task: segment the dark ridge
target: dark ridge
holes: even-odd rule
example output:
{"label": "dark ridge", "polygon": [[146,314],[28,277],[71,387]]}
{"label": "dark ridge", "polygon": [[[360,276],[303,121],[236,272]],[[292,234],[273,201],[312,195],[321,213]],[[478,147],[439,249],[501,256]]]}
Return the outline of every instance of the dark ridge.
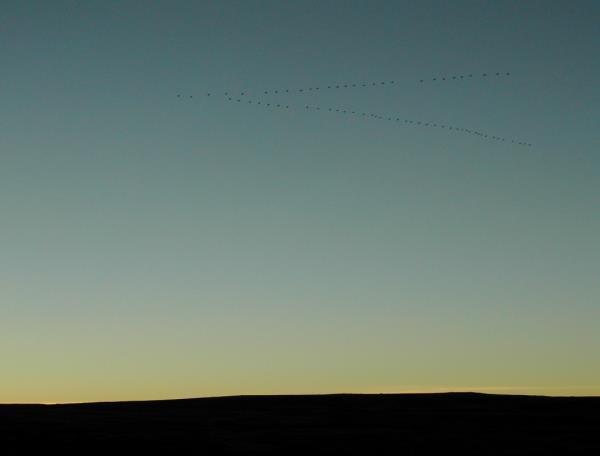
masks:
{"label": "dark ridge", "polygon": [[580,454],[600,454],[600,440],[596,437],[600,424],[600,397],[555,397],[495,395],[472,393],[440,393],[436,394],[363,394],[264,396],[239,396],[155,401],[90,403],[55,405],[0,405],[0,441],[5,454],[35,450],[86,453],[93,450],[112,452],[132,447],[137,451],[162,450],[170,454],[178,450],[192,449],[193,454],[403,454],[517,455]]}

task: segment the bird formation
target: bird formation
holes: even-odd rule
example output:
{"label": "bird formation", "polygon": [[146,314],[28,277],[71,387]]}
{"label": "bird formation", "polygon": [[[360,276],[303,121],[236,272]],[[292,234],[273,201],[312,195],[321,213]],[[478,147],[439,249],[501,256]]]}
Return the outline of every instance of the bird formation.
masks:
{"label": "bird formation", "polygon": [[[448,125],[435,122],[409,119],[393,116],[367,112],[349,108],[331,107],[325,107],[314,105],[304,105],[303,110],[308,111],[319,111],[349,116],[362,119],[380,120],[408,125],[432,128],[437,128],[446,130],[480,137],[485,139],[504,142],[508,142],[522,146],[532,147],[531,143],[516,140],[494,135],[488,133],[453,125]],[[226,101],[237,103],[255,105],[270,108],[286,110],[293,109],[298,109],[293,106],[286,104],[269,102],[257,100],[228,97]]]}
{"label": "bird formation", "polygon": [[[380,81],[344,83],[325,84],[312,87],[292,88],[284,88],[263,90],[261,94],[265,95],[296,94],[307,94],[325,90],[334,90],[360,88],[369,88],[396,85],[400,85],[400,82],[393,80],[387,81]],[[484,73],[478,74],[470,73],[470,74],[446,76],[434,77],[426,79],[420,79],[418,83],[451,81],[453,80],[457,81],[476,78],[499,77],[508,77],[512,73],[506,72],[497,72],[493,73]],[[236,94],[236,92],[227,91],[222,94],[228,96]],[[245,92],[241,92],[236,96],[245,96]],[[213,93],[207,93],[208,97]]]}
{"label": "bird formation", "polygon": [[[354,109],[334,107],[325,107],[307,104],[300,110],[313,112],[320,111],[338,114],[362,119],[386,121],[408,125],[439,129],[476,136],[485,139],[503,142],[509,142],[517,145],[531,147],[531,143],[503,137],[463,127],[434,122],[417,120],[366,112]],[[361,87],[370,87],[397,84],[397,81],[381,81],[368,83],[352,83],[340,84],[294,89],[286,89],[264,90],[263,95],[275,94],[306,93],[331,89],[343,89]],[[230,92],[224,92],[223,94],[228,102],[253,105],[269,108],[286,110],[299,108],[287,104],[247,98],[246,92],[240,92],[237,96]],[[446,76],[442,77],[434,77],[427,80],[423,79],[419,80],[420,83],[454,80],[477,77],[500,76],[510,76],[509,72],[503,73],[488,73]],[[183,94],[178,94],[177,98],[186,98]],[[188,95],[187,98],[192,99],[194,95]],[[212,92],[205,95],[211,97]]]}

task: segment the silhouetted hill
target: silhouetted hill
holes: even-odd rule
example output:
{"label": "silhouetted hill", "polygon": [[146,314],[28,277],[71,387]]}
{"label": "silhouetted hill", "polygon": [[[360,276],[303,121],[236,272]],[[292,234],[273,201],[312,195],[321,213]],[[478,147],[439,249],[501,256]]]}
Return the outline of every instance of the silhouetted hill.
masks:
{"label": "silhouetted hill", "polygon": [[170,451],[191,447],[193,454],[343,454],[351,451],[366,454],[425,454],[429,452],[485,455],[580,454],[600,454],[600,397],[583,398],[493,395],[470,393],[444,393],[438,394],[318,395],[278,396],[243,396],[160,401],[46,405],[0,405],[0,450],[22,451],[34,448],[57,449],[84,454],[90,450],[114,451],[128,447]]}

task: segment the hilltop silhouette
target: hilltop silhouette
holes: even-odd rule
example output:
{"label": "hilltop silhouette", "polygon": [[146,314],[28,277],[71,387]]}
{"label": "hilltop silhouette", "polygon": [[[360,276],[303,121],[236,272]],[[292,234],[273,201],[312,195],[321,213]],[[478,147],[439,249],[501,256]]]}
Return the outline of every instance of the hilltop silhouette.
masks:
{"label": "hilltop silhouette", "polygon": [[115,451],[130,445],[138,451],[145,449],[174,451],[191,448],[194,454],[345,454],[349,452],[365,454],[458,454],[467,455],[600,454],[600,440],[596,437],[600,424],[600,397],[586,398],[493,395],[469,393],[442,393],[434,394],[322,395],[275,396],[245,396],[157,401],[48,405],[0,405],[0,440],[4,449],[21,451],[39,448],[84,453],[90,450]]}

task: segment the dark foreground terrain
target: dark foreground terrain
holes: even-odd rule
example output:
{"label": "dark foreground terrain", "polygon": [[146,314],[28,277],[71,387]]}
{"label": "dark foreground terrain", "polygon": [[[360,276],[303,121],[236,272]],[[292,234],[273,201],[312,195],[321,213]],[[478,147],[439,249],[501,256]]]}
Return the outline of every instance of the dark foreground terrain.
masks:
{"label": "dark foreground terrain", "polygon": [[503,454],[520,455],[543,454],[600,454],[600,398],[565,398],[526,396],[510,396],[464,393],[439,394],[283,396],[248,396],[160,401],[48,405],[0,405],[0,452],[13,455],[29,449],[60,449],[62,453],[74,451],[82,455],[96,450],[115,451],[132,448],[138,451],[152,449],[170,453],[179,449],[191,449],[185,454],[346,454],[350,452],[366,454],[476,454],[480,455]]}

